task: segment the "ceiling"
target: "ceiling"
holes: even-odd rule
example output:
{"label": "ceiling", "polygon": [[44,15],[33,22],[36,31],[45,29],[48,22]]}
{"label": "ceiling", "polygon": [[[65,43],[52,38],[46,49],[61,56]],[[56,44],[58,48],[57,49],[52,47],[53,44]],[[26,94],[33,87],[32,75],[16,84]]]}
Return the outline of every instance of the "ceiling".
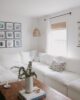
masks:
{"label": "ceiling", "polygon": [[11,15],[16,14],[25,16],[36,17],[42,16],[57,12],[71,8],[75,7],[80,5],[80,0],[0,0],[0,12],[2,13],[9,14],[13,14]]}

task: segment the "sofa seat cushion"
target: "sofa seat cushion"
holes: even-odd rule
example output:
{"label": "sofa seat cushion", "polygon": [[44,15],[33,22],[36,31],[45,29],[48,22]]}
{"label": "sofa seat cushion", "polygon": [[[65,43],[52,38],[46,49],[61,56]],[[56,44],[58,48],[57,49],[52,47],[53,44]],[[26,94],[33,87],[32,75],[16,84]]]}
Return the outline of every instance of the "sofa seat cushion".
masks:
{"label": "sofa seat cushion", "polygon": [[51,69],[47,68],[50,67],[48,65],[38,62],[33,62],[32,67],[33,67],[33,71],[37,74],[37,79],[41,80],[39,81],[45,82],[46,73]]}
{"label": "sofa seat cushion", "polygon": [[48,65],[41,63],[37,62],[33,62],[33,69],[37,70],[40,74],[40,72],[45,75],[45,78],[46,76],[48,80],[49,79],[57,81],[62,84],[65,85],[69,85],[70,83],[71,82],[80,78],[80,75],[72,72],[67,71],[59,72],[54,71],[48,67]]}
{"label": "sofa seat cushion", "polygon": [[47,77],[52,80],[58,81],[60,83],[64,85],[69,85],[71,81],[73,81],[80,78],[80,75],[78,74],[66,71],[60,72],[53,71],[52,73],[52,71],[48,71],[47,75],[46,73],[46,77]]}
{"label": "sofa seat cushion", "polygon": [[44,74],[47,74],[45,73],[49,70],[49,66],[40,62],[33,62],[32,65],[33,69],[34,69]]}
{"label": "sofa seat cushion", "polygon": [[5,84],[7,82],[14,82],[18,80],[18,78],[15,74],[8,70],[7,71],[7,72],[1,75],[0,78],[0,82],[1,84]]}
{"label": "sofa seat cushion", "polygon": [[73,81],[69,84],[69,87],[70,89],[78,91],[80,94],[80,79]]}
{"label": "sofa seat cushion", "polygon": [[6,82],[13,82],[18,80],[18,76],[13,73],[9,70],[4,68],[1,66],[0,67],[0,84],[4,84]]}

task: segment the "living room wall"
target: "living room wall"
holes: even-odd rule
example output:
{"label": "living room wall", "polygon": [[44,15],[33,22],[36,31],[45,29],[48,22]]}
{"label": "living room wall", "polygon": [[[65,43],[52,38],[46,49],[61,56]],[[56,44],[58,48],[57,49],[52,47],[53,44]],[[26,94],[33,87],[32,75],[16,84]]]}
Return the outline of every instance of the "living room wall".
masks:
{"label": "living room wall", "polygon": [[[22,33],[21,31],[22,37],[22,47],[14,48],[15,47],[11,48],[0,48],[0,53],[5,53],[3,52],[7,53],[10,52],[8,53],[12,52],[11,53],[13,52],[26,51],[34,49],[33,46],[35,43],[34,42],[36,41],[33,41],[32,34],[33,28],[36,27],[36,22],[37,22],[35,18],[28,17],[24,16],[26,17],[20,15],[16,15],[15,13],[15,15],[7,14],[2,14],[1,12],[0,17],[0,21],[9,22],[18,22],[22,24],[21,29]],[[36,49],[36,44],[35,47]]]}
{"label": "living room wall", "polygon": [[47,30],[47,22],[43,20],[45,19],[43,18],[50,18],[50,17],[66,13],[67,12],[72,12],[72,14],[70,15],[65,16],[56,18],[52,20],[54,22],[55,19],[55,23],[58,19],[60,22],[61,19],[65,19],[66,17],[67,21],[66,19],[67,23],[67,53],[68,57],[79,58],[80,58],[80,47],[77,47],[78,41],[78,23],[76,22],[80,21],[80,7],[75,7],[77,8],[72,8],[61,12],[57,13],[42,17],[39,19],[39,27],[41,32],[41,36],[39,42],[39,51],[41,51],[45,52],[46,51],[46,47],[47,43],[46,45],[47,41],[46,43],[47,37],[46,38]]}

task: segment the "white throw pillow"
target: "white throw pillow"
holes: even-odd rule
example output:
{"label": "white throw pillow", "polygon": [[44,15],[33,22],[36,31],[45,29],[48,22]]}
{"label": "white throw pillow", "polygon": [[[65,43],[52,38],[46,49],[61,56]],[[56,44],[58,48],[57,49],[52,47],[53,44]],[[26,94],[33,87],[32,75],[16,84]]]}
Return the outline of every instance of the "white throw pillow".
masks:
{"label": "white throw pillow", "polygon": [[40,62],[48,65],[51,66],[52,63],[54,58],[53,56],[46,54],[44,54],[40,56]]}
{"label": "white throw pillow", "polygon": [[59,72],[64,70],[65,69],[65,65],[66,63],[65,62],[53,61],[51,67],[52,70],[57,71]]}
{"label": "white throw pillow", "polygon": [[32,59],[30,55],[30,52],[21,52],[21,56],[23,65],[27,65],[29,61],[33,60]]}
{"label": "white throw pillow", "polygon": [[30,55],[33,61],[38,61],[39,52],[36,50],[31,50],[30,53]]}

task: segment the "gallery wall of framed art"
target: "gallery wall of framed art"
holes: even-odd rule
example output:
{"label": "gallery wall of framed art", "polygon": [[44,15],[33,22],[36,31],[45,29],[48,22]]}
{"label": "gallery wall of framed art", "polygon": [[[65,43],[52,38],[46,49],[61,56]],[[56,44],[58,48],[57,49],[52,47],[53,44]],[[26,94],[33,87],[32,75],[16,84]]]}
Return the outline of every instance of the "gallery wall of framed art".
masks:
{"label": "gallery wall of framed art", "polygon": [[0,48],[15,48],[23,46],[20,44],[22,44],[21,41],[22,43],[21,30],[21,23],[15,22],[8,22],[0,21]]}

